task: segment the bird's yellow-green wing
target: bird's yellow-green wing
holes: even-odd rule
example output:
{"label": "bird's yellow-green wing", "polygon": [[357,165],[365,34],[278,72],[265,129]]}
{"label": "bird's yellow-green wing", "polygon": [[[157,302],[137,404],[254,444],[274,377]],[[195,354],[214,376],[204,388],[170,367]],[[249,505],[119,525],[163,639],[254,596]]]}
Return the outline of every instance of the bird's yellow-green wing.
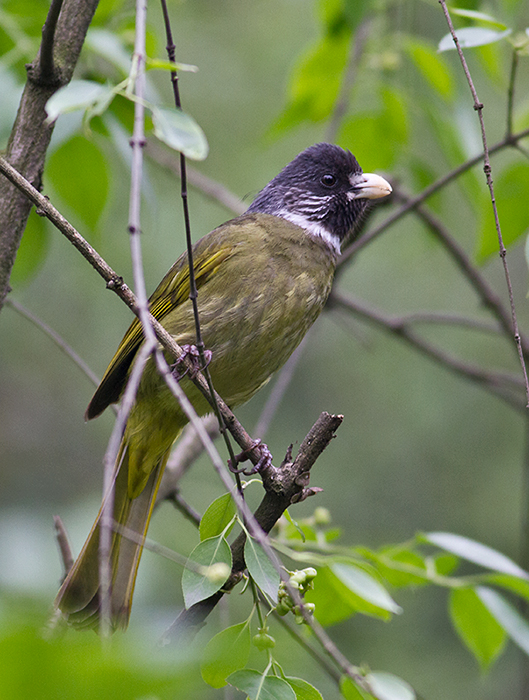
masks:
{"label": "bird's yellow-green wing", "polygon": [[[144,336],[139,318],[135,318],[123,338],[102,379],[87,409],[85,417],[89,419],[96,417],[110,404],[118,401],[125,386],[131,364]],[[155,318],[161,322],[165,316],[189,298],[190,288],[189,269],[186,253],[180,257],[161,281],[149,300],[150,311]],[[225,260],[231,256],[232,250],[223,240],[220,227],[197,243],[193,251],[193,264],[197,289],[203,286]]]}

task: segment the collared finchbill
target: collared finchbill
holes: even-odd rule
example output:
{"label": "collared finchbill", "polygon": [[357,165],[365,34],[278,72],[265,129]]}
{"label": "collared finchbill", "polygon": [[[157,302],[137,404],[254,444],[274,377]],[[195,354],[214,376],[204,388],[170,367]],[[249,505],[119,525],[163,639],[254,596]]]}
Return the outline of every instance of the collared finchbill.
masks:
{"label": "collared finchbill", "polygon": [[376,199],[384,197],[388,195],[392,192],[392,187],[384,178],[376,174],[368,173],[356,174],[351,177],[351,184],[353,188],[348,194],[349,199],[363,198],[370,199]]}

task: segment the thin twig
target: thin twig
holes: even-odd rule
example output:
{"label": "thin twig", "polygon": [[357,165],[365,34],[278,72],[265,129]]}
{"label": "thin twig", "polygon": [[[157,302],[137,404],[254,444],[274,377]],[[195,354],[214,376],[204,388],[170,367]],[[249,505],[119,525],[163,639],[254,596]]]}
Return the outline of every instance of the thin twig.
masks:
{"label": "thin twig", "polygon": [[[464,276],[475,290],[481,300],[482,304],[492,312],[508,337],[512,339],[512,331],[511,318],[508,311],[503,305],[499,297],[465,252],[463,248],[449,232],[440,220],[428,209],[421,205],[416,205],[415,211],[448,252]],[[395,196],[405,202],[409,202],[410,198],[396,186]],[[529,343],[526,338],[521,338],[522,345],[525,351],[529,352]]]}
{"label": "thin twig", "polygon": [[153,345],[146,340],[140,349],[136,358],[120,404],[116,419],[103,460],[104,468],[103,501],[101,517],[101,528],[99,548],[100,609],[101,607],[100,632],[103,638],[108,638],[112,632],[110,592],[111,588],[111,553],[113,522],[114,488],[118,455],[122,438],[128,418],[136,397],[138,387],[146,364],[154,349]]}
{"label": "thin twig", "polygon": [[288,389],[300,360],[305,350],[310,333],[310,329],[301,342],[280,371],[268,398],[262,410],[255,427],[252,433],[258,438],[263,439],[268,431],[276,412]]}
{"label": "thin twig", "polygon": [[499,246],[499,252],[502,262],[509,298],[512,322],[512,328],[524,379],[526,395],[526,407],[529,407],[529,382],[518,325],[512,285],[506,257],[507,253],[503,240],[494,191],[490,158],[483,115],[483,104],[479,99],[465,58],[457,37],[445,0],[439,0],[441,5],[467,80],[474,102],[474,108],[478,114],[483,145],[483,168],[490,194]]}
{"label": "thin twig", "polygon": [[507,139],[511,137],[513,130],[514,101],[516,77],[519,58],[519,54],[517,48],[513,46],[513,51],[511,64],[511,68],[509,80],[507,106],[507,116],[506,120],[507,126],[505,138]]}
{"label": "thin twig", "polygon": [[400,321],[406,325],[417,324],[451,325],[458,326],[472,330],[497,335],[500,328],[500,324],[494,324],[481,320],[450,313],[426,312],[413,312],[400,317]]}
{"label": "thin twig", "polygon": [[142,0],[136,0],[136,28],[134,53],[131,74],[134,79],[134,91],[137,98],[134,103],[134,120],[133,133],[130,143],[132,151],[131,180],[129,204],[129,221],[128,226],[134,282],[139,314],[145,339],[132,370],[104,460],[104,496],[101,520],[101,529],[99,545],[100,559],[100,579],[101,633],[103,637],[110,635],[112,626],[111,621],[111,558],[113,522],[114,490],[113,485],[116,472],[116,462],[124,429],[137,392],[146,363],[157,345],[156,336],[151,325],[143,271],[140,236],[141,228],[141,220],[140,213],[144,134],[145,45],[146,27],[146,3]]}
{"label": "thin twig", "polygon": [[338,132],[342,121],[348,110],[350,97],[351,92],[357,77],[363,53],[371,28],[371,20],[364,20],[358,27],[354,35],[351,36],[351,44],[347,63],[343,75],[342,83],[340,87],[340,92],[337,99],[327,128],[325,140],[331,143],[335,141]]}
{"label": "thin twig", "polygon": [[[153,553],[158,555],[183,567],[188,563],[188,558],[171,549],[152,540],[123,525],[116,521],[112,521],[112,529],[126,539],[145,548]],[[193,562],[189,562],[188,567],[193,569]],[[198,572],[202,570],[197,565]]]}
{"label": "thin twig", "polygon": [[[278,615],[274,610],[273,615],[275,620],[281,624],[290,635],[307,653],[311,655],[314,659],[335,682],[339,684],[341,677],[341,673],[337,671],[335,667],[330,664],[327,659],[318,649],[313,646],[305,636],[301,633],[299,625],[294,625],[287,619],[283,616]],[[268,605],[269,605],[265,598],[263,597],[260,599]]]}
{"label": "thin twig", "polygon": [[[192,186],[236,215],[241,215],[246,211],[247,206],[241,199],[225,186],[219,182],[205,175],[187,164],[186,172],[188,181]],[[180,179],[180,170],[179,163],[175,157],[175,152],[165,147],[156,139],[150,137],[147,139],[146,154],[159,165],[169,170]]]}
{"label": "thin twig", "polygon": [[74,558],[66,529],[59,515],[53,516],[56,538],[59,548],[63,565],[64,577],[67,575],[74,563]]}
{"label": "thin twig", "polygon": [[468,363],[463,362],[436,347],[419,336],[406,324],[406,317],[401,318],[385,315],[380,311],[371,309],[334,288],[330,300],[330,304],[341,307],[397,336],[431,359],[463,377],[476,382],[504,400],[511,406],[518,410],[523,410],[517,390],[523,390],[523,383],[519,377],[505,373],[489,371]]}
{"label": "thin twig", "polygon": [[[173,494],[177,491],[180,480],[204,450],[204,446],[193,425],[189,423],[184,429],[174,446],[167,462],[157,496],[157,502],[172,498]],[[206,431],[212,440],[216,439],[219,434],[217,419],[212,413],[200,419]]]}
{"label": "thin twig", "polygon": [[55,33],[63,2],[63,0],[52,0],[45,23],[42,30],[42,38],[40,50],[39,73],[39,79],[45,84],[53,84],[57,81],[56,68],[54,62],[54,47]]}
{"label": "thin twig", "polygon": [[165,497],[165,500],[170,501],[181,514],[190,522],[198,528],[201,520],[201,515],[193,508],[189,505],[177,490],[174,490],[173,492]]}
{"label": "thin twig", "polygon": [[[232,463],[236,462],[235,455],[223,417],[218,405],[208,365],[205,358],[206,349],[202,336],[198,305],[198,291],[196,285],[193,257],[193,250],[188,200],[186,165],[186,159],[184,154],[180,151],[180,169],[181,195],[184,217],[189,274],[189,285],[190,289],[189,298],[192,304],[195,328],[196,346],[199,352],[202,367],[202,371],[207,383],[212,400],[212,405],[219,424],[219,429],[222,435]],[[181,109],[181,100],[179,90],[175,53],[176,48],[173,40],[166,0],[161,0],[167,43],[166,49],[170,63],[175,65],[175,69],[170,72],[176,109]],[[235,478],[240,495],[243,499],[243,489],[240,475],[235,472]]]}
{"label": "thin twig", "polygon": [[[483,160],[483,151],[464,163],[450,171],[426,188],[422,192],[400,208],[368,233],[354,240],[344,251],[339,261],[337,273],[343,270],[347,262],[363,248],[411,211],[426,200]],[[488,154],[492,155],[510,146],[517,147],[519,141],[529,136],[529,127],[501,141],[489,148]]]}
{"label": "thin twig", "polygon": [[6,298],[6,305],[10,307],[19,314],[28,320],[38,328],[58,346],[81,370],[90,380],[93,384],[98,385],[100,380],[85,362],[59,334],[12,297]]}
{"label": "thin twig", "polygon": [[[45,215],[85,258],[107,283],[107,287],[116,293],[138,317],[139,313],[137,299],[130,289],[124,282],[122,277],[115,272],[97,252],[51,203],[48,198],[42,195],[0,155],[0,171]],[[214,394],[227,428],[241,448],[248,453],[248,457],[255,466],[260,460],[262,455],[254,441],[219,395]],[[175,358],[177,366],[182,370],[197,371],[192,363],[171,335],[155,317],[149,314],[149,320],[161,345]],[[207,384],[202,374],[198,372],[191,379],[208,401],[212,401]]]}

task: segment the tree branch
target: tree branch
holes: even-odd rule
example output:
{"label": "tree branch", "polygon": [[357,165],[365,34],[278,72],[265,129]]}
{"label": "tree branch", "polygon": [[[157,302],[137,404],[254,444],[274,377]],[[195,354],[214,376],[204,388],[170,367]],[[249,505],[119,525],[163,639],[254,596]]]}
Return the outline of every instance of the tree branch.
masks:
{"label": "tree branch", "polygon": [[348,58],[344,73],[339,95],[336,101],[326,132],[325,140],[331,143],[335,141],[337,135],[342,121],[348,110],[350,95],[358,74],[363,53],[368,39],[372,24],[370,20],[364,20],[358,27],[355,34],[351,38],[351,44]]}
{"label": "tree branch", "polygon": [[488,371],[469,363],[465,363],[434,346],[416,334],[408,325],[406,318],[392,317],[369,308],[334,288],[329,301],[332,309],[333,305],[347,310],[377,326],[397,336],[422,353],[439,364],[456,373],[483,386],[491,392],[501,398],[518,411],[524,411],[523,403],[519,400],[524,386],[523,382],[514,375],[498,372]]}
{"label": "tree branch", "polygon": [[[432,212],[421,205],[417,205],[414,210],[419,217],[442,244],[448,252],[464,276],[472,286],[480,298],[482,303],[497,319],[507,337],[512,340],[512,322],[508,311],[503,305],[499,297],[476,267],[459,244],[449,233],[446,228]],[[398,188],[394,188],[395,196],[405,202],[412,200]],[[521,337],[522,345],[525,351],[529,353],[529,342],[527,338]]]}
{"label": "tree branch", "polygon": [[457,37],[445,0],[439,0],[446,18],[447,23],[458,53],[474,102],[473,106],[478,115],[480,125],[483,147],[483,168],[490,195],[499,245],[499,252],[502,262],[509,298],[511,314],[512,327],[511,331],[514,337],[524,380],[526,395],[526,408],[529,408],[529,380],[525,363],[521,337],[518,326],[513,289],[506,257],[507,253],[503,240],[494,191],[490,158],[483,115],[483,104],[479,99],[462,50]]}
{"label": "tree branch", "polygon": [[54,62],[54,46],[55,34],[59,17],[64,0],[52,0],[46,20],[42,30],[42,40],[40,50],[40,67],[39,78],[43,84],[53,85],[57,82],[58,77]]}
{"label": "tree branch", "polygon": [[[203,174],[196,169],[187,165],[187,177],[190,184],[199,190],[209,198],[215,201],[223,206],[231,212],[238,216],[246,211],[247,205],[237,196],[226,187],[217,181]],[[161,145],[157,139],[148,137],[146,145],[146,155],[163,168],[170,170],[173,175],[180,178],[180,169],[178,160],[175,156],[175,152]]]}
{"label": "tree branch", "polygon": [[[334,437],[343,420],[343,416],[330,414],[323,412],[304,439],[294,461],[290,461],[291,453],[290,448],[284,461],[280,467],[269,466],[261,472],[265,494],[254,515],[255,521],[265,533],[269,533],[279,518],[291,504],[303,500],[317,491],[308,486],[310,471],[316,460]],[[243,530],[231,546],[233,561],[232,573],[221,590],[204,600],[183,611],[168,631],[169,634],[176,630],[181,630],[197,627],[201,625],[225,593],[229,592],[239,582],[246,567],[244,559],[244,545],[246,541],[246,534]]]}
{"label": "tree branch", "polygon": [[40,319],[33,314],[17,301],[11,297],[6,298],[6,306],[10,307],[16,312],[28,320],[38,328],[56,344],[81,370],[96,387],[100,380],[87,364],[59,334]]}
{"label": "tree branch", "polygon": [[[46,197],[42,195],[4,159],[0,156],[0,170],[56,227],[70,241],[107,283],[107,287],[116,293],[131,309],[135,315],[139,314],[137,299],[128,286],[124,283],[123,278],[116,273],[97,252],[49,201]],[[219,395],[217,394],[216,399],[227,428],[241,448],[248,452],[249,458],[254,465],[258,463],[262,453],[245,429]],[[176,360],[182,371],[187,370],[192,374],[195,369],[180,347],[157,319],[149,313],[149,320],[160,343]],[[209,390],[203,375],[199,372],[191,379],[209,402],[210,400]]]}
{"label": "tree branch", "polygon": [[[339,261],[337,271],[338,275],[349,260],[374,239],[426,200],[483,160],[484,154],[482,152],[455,168],[423,190],[420,194],[413,198],[368,233],[360,238],[356,238],[344,251]],[[529,136],[529,127],[506,138],[489,148],[488,153],[492,155],[510,146],[517,147],[520,140]]]}
{"label": "tree branch", "polygon": [[[54,0],[47,22],[48,26],[37,58],[28,68],[28,77],[15,122],[8,142],[5,159],[36,188],[40,191],[45,158],[53,130],[53,125],[46,122],[45,104],[57,89],[70,81],[75,67],[89,26],[99,0],[86,0],[80,3],[76,0],[64,0],[62,7]],[[13,187],[11,183],[2,178],[0,182],[0,311],[8,292],[11,272],[31,208],[31,202]],[[51,54],[53,43],[53,80],[50,85],[47,62]]]}

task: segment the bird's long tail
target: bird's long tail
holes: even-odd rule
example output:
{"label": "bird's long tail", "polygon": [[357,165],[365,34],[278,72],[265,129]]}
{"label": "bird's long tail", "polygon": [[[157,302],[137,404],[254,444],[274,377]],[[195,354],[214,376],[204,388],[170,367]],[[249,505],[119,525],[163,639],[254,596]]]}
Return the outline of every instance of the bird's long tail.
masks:
{"label": "bird's long tail", "polygon": [[[109,591],[111,624],[112,629],[126,628],[129,619],[135,582],[142,551],[142,541],[147,531],[155,500],[169,451],[164,454],[152,471],[145,486],[139,495],[134,498],[129,497],[128,470],[128,448],[124,440],[121,447],[114,478],[114,497],[113,520],[121,526],[120,532],[113,530],[111,544],[111,586]],[[100,559],[99,548],[103,503],[95,522],[78,558],[68,573],[55,600],[55,604],[69,623],[81,628],[99,628],[101,612]],[[136,533],[133,540],[126,536],[126,530]]]}

